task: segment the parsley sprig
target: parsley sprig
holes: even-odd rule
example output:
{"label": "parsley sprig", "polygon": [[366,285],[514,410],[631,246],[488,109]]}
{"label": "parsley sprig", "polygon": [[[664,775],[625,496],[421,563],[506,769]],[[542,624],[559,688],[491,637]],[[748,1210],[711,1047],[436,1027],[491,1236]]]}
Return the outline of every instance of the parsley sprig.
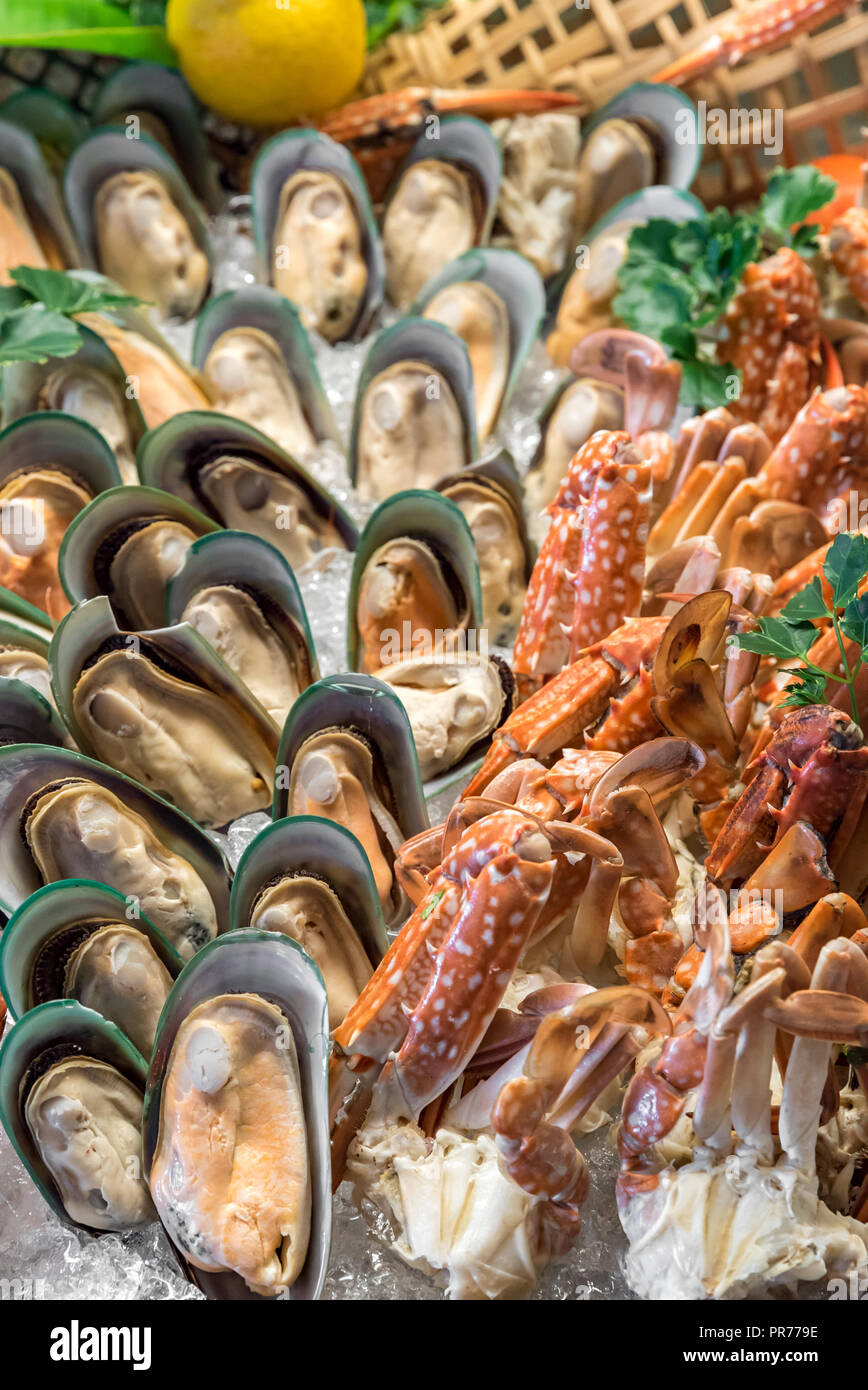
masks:
{"label": "parsley sprig", "polygon": [[[737,640],[742,649],[784,661],[797,660],[803,664],[799,668],[783,667],[784,672],[797,678],[785,687],[786,697],[780,702],[784,707],[824,703],[827,681],[847,685],[854,720],[859,721],[854,685],[860,667],[868,664],[868,593],[858,596],[858,590],[868,571],[868,537],[861,533],[845,533],[837,536],[829,548],[823,566],[823,573],[832,591],[831,605],[826,603],[821,579],[817,575],[785,605],[779,616],[759,618],[759,631],[740,634]],[[836,637],[841,659],[841,673],[827,670],[809,659],[808,653],[820,634],[815,624],[819,621],[830,623]],[[855,642],[857,650],[848,658],[844,638]]]}
{"label": "parsley sprig", "polygon": [[788,170],[778,169],[771,175],[765,195],[754,212],[731,212],[722,206],[686,223],[657,218],[633,229],[629,238],[627,255],[618,275],[619,291],[612,308],[628,327],[662,342],[682,368],[682,401],[703,408],[728,403],[739,374],[733,364],[715,360],[721,320],[749,264],[784,244],[807,256],[817,251],[816,228],[803,220],[828,203],[836,192],[836,183],[808,164]]}
{"label": "parsley sprig", "polygon": [[75,315],[142,303],[134,296],[128,295],[110,281],[82,279],[71,273],[20,266],[9,273],[14,284],[0,288],[0,365],[18,362],[45,363],[49,358],[70,356],[79,350],[82,341]]}

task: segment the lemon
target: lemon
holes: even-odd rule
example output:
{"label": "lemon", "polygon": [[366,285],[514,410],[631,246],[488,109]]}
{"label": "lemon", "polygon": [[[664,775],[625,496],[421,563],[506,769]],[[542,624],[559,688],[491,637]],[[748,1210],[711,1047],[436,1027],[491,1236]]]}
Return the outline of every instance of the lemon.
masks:
{"label": "lemon", "polygon": [[169,41],[177,53],[182,72],[200,99],[224,116],[246,125],[277,126],[339,106],[350,97],[362,74],[366,43],[366,21],[362,0],[169,0],[166,22]]}

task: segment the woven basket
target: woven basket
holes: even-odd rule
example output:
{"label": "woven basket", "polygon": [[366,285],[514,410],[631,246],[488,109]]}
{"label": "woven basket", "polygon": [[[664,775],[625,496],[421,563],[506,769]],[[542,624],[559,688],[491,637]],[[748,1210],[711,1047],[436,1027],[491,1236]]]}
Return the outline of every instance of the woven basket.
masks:
{"label": "woven basket", "polygon": [[[648,79],[711,34],[721,16],[751,7],[756,0],[525,0],[451,0],[414,33],[391,36],[370,56],[363,85],[365,94],[388,92],[407,86],[521,88],[548,88],[575,93],[581,110],[593,110],[631,82]],[[769,108],[783,115],[783,163],[793,164],[824,155],[866,151],[862,128],[868,121],[868,0],[862,1],[786,46],[694,83],[689,93],[712,108]],[[116,60],[87,54],[0,48],[0,98],[21,85],[46,85],[87,111],[100,78],[116,66]],[[709,204],[734,205],[757,198],[776,159],[752,145],[707,146],[694,191]],[[261,137],[205,112],[204,126],[234,186],[242,186],[249,148]]]}
{"label": "woven basket", "polygon": [[[594,109],[629,83],[649,78],[711,34],[719,17],[751,6],[747,0],[571,0],[451,0],[414,33],[392,36],[371,56],[365,82],[366,92],[386,92],[408,85],[552,88],[576,93],[583,109]],[[868,121],[868,0],[864,0],[789,44],[691,85],[689,94],[713,108],[769,108],[783,113],[783,150],[779,161],[748,145],[707,146],[694,191],[707,202],[740,203],[758,196],[770,167],[781,160],[788,165],[825,155],[865,151],[862,128]]]}

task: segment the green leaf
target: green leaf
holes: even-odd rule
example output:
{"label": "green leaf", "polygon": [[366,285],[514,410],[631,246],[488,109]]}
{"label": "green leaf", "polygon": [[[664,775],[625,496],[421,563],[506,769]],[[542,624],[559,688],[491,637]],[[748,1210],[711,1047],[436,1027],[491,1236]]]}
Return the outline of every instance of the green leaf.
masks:
{"label": "green leaf", "polygon": [[682,384],[680,396],[682,401],[706,409],[731,403],[733,398],[732,385],[733,380],[740,381],[740,373],[730,364],[722,364],[697,357],[695,361],[682,361]]}
{"label": "green leaf", "polygon": [[842,533],[836,536],[827,553],[823,566],[824,575],[832,587],[834,608],[844,608],[855,598],[859,585],[868,571],[868,536],[858,533]]}
{"label": "green leaf", "polygon": [[80,333],[75,324],[64,315],[43,309],[28,306],[8,314],[0,324],[0,364],[16,362],[45,362],[51,357],[65,357],[74,354],[81,345]]}
{"label": "green leaf", "polygon": [[846,607],[840,622],[841,629],[846,637],[858,643],[862,649],[868,647],[868,594],[852,600]]}
{"label": "green leaf", "polygon": [[168,43],[162,23],[136,24],[136,16],[130,7],[98,0],[3,0],[0,10],[0,45],[70,49],[142,59],[175,66],[177,61]]}
{"label": "green leaf", "polygon": [[759,631],[737,635],[738,645],[744,650],[781,659],[803,659],[818,634],[811,623],[790,623],[780,617],[759,619]]}
{"label": "green leaf", "polygon": [[79,278],[71,273],[20,266],[11,270],[10,275],[15,284],[35,301],[44,305],[46,309],[70,315],[87,312],[92,312],[124,304],[139,305],[142,301],[124,292],[111,281],[90,281]]}
{"label": "green leaf", "polygon": [[446,890],[442,889],[435,893],[432,897],[425,905],[421,913],[421,920],[427,920],[436,907],[445,895]]}
{"label": "green leaf", "polygon": [[824,703],[826,694],[826,677],[820,673],[807,670],[792,671],[788,669],[787,673],[797,676],[797,681],[788,683],[785,689],[785,697],[781,702],[782,706],[793,707]]}
{"label": "green leaf", "polygon": [[868,1061],[868,1048],[852,1046],[843,1046],[843,1053],[850,1066],[857,1067],[864,1066]]}
{"label": "green leaf", "polygon": [[373,47],[395,30],[415,28],[423,22],[428,12],[441,6],[446,0],[364,0],[368,21],[368,46]]}
{"label": "green leaf", "polygon": [[802,622],[807,620],[823,618],[831,616],[824,599],[821,580],[816,575],[807,586],[795,594],[780,612],[784,619],[794,622]]}
{"label": "green leaf", "polygon": [[801,165],[791,169],[778,168],[772,174],[758,210],[761,226],[774,234],[786,244],[790,244],[791,228],[812,213],[822,208],[834,197],[837,190],[836,182],[810,165]]}

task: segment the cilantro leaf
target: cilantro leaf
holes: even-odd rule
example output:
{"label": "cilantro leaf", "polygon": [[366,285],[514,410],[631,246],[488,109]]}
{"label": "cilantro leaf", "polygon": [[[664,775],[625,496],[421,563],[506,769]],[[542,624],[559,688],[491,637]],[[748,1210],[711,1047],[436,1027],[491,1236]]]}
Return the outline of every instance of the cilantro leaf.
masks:
{"label": "cilantro leaf", "polygon": [[681,400],[690,402],[703,409],[730,404],[734,397],[733,383],[740,383],[741,375],[731,363],[722,364],[697,358],[695,361],[682,361],[682,379]]}
{"label": "cilantro leaf", "polygon": [[795,594],[781,611],[781,616],[786,620],[796,622],[829,617],[830,613],[823,596],[822,583],[816,575],[805,588]]}
{"label": "cilantro leaf", "polygon": [[27,306],[7,314],[0,324],[0,363],[25,362],[42,363],[53,357],[72,356],[81,346],[81,337],[76,325],[64,315],[43,309]]}
{"label": "cilantro leaf", "polygon": [[823,573],[833,589],[833,603],[835,608],[844,608],[855,598],[858,588],[868,569],[868,536],[858,532],[837,534],[827,553],[823,566]]}
{"label": "cilantro leaf", "polygon": [[785,689],[785,696],[780,703],[786,707],[795,707],[821,703],[825,700],[826,688],[826,678],[822,673],[813,671],[801,670],[786,672],[798,677],[797,681],[788,683]]}
{"label": "cilantro leaf", "polygon": [[801,165],[791,169],[777,168],[770,177],[765,195],[760,202],[758,210],[761,226],[779,238],[783,244],[793,245],[792,227],[798,223],[803,223],[806,217],[825,206],[836,195],[837,183],[810,165]]}
{"label": "cilantro leaf", "polygon": [[137,297],[127,294],[109,280],[90,281],[62,271],[49,270],[20,266],[10,271],[10,275],[15,284],[35,301],[43,304],[46,309],[69,315],[99,310],[125,304],[137,305],[142,302]]}

